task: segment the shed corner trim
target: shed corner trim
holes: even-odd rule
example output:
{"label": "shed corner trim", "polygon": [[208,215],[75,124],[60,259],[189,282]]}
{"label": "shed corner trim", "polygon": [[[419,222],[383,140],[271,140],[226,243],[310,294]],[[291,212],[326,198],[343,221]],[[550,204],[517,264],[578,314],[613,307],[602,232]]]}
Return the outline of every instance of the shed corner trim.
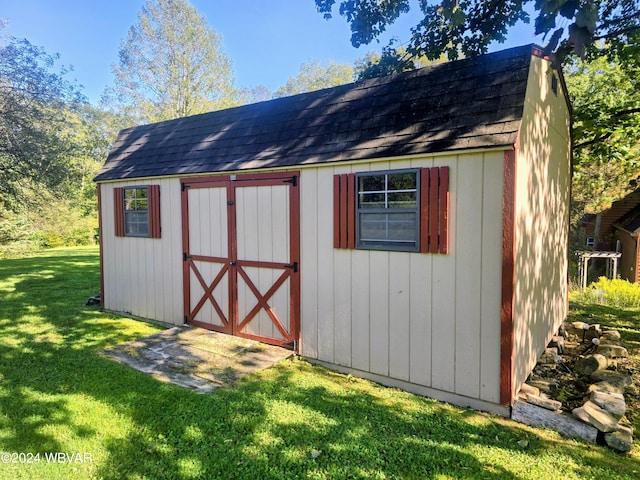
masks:
{"label": "shed corner trim", "polygon": [[500,322],[501,326],[500,351],[500,404],[505,405],[511,405],[514,397],[513,386],[513,364],[514,326],[513,319],[514,297],[515,253],[515,216],[516,148],[504,152],[503,189],[502,270]]}

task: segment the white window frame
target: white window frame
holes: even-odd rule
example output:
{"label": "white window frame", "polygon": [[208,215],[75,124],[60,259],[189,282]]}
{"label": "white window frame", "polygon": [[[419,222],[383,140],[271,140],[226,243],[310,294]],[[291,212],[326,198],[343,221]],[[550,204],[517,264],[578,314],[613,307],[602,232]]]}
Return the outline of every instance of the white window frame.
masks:
{"label": "white window frame", "polygon": [[[150,237],[151,231],[149,213],[149,189],[147,185],[136,186],[131,186],[123,187],[123,199],[124,235],[127,237]],[[146,190],[146,197],[141,197],[127,198],[127,192],[132,190],[137,191]],[[133,205],[138,206],[142,200],[146,200],[146,209],[135,208],[131,208]],[[135,225],[146,225],[146,231],[136,231]],[[132,220],[140,217],[144,217],[146,221]]]}

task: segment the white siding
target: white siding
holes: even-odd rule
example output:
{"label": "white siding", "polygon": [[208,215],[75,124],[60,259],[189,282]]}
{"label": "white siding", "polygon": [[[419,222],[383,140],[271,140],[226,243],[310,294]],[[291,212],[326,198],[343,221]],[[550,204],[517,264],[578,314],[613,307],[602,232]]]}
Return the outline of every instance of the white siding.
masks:
{"label": "white siding", "polygon": [[517,390],[535,364],[538,356],[567,314],[568,224],[569,220],[570,168],[570,114],[562,93],[562,85],[558,82],[557,96],[551,89],[552,76],[558,74],[552,70],[549,62],[533,56],[529,78],[520,136],[520,146],[516,153],[515,259],[514,310],[514,366],[513,389]]}
{"label": "white siding", "polygon": [[[301,266],[302,278],[301,311],[301,353],[312,359],[457,395],[461,398],[473,398],[492,403],[499,402],[501,245],[502,225],[502,173],[504,156],[501,152],[406,159],[402,161],[361,163],[301,170]],[[433,166],[450,166],[450,253],[446,255],[398,252],[333,249],[333,175],[339,173]]]}
{"label": "white siding", "polygon": [[[181,227],[180,184],[178,179],[146,179],[119,183],[109,183],[101,184],[102,246],[104,285],[104,304],[106,309],[174,324],[183,324],[182,250]],[[114,199],[113,188],[118,187],[150,184],[160,185],[160,203],[162,235],[160,239],[128,237],[115,237],[114,226]]]}

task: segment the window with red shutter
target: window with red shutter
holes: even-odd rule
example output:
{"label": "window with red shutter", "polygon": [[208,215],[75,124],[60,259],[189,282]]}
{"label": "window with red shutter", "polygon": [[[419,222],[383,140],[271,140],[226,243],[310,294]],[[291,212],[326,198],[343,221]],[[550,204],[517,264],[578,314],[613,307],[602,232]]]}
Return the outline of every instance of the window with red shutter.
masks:
{"label": "window with red shutter", "polygon": [[334,175],[334,248],[351,248],[418,252],[427,253],[448,253],[448,241],[449,167],[436,167],[432,168],[397,170]]}
{"label": "window with red shutter", "polygon": [[160,211],[160,188],[159,185],[139,186],[114,188],[114,208],[115,232],[116,236],[160,238],[161,234]]}

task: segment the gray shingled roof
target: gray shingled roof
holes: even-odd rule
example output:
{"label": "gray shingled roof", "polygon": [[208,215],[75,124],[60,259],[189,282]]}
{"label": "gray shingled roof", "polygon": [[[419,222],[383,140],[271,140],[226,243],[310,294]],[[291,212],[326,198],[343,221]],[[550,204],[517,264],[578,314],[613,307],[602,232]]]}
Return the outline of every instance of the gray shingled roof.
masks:
{"label": "gray shingled roof", "polygon": [[472,58],[429,66],[419,70],[239,107],[126,129],[121,131],[96,181],[168,175],[180,175],[378,158],[464,149],[513,146],[520,126],[531,57],[536,47],[529,45]]}

